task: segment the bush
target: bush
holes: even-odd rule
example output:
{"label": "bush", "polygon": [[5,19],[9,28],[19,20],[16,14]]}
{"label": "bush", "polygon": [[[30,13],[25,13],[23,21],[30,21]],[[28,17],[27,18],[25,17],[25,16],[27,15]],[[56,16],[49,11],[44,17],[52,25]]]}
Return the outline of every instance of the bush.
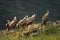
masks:
{"label": "bush", "polygon": [[57,32],[57,28],[56,25],[51,24],[47,26],[46,25],[45,33],[56,33]]}

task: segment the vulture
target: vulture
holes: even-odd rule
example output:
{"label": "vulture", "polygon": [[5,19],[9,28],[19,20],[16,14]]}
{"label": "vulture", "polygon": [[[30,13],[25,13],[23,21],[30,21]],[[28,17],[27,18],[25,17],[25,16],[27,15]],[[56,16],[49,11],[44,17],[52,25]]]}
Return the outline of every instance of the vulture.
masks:
{"label": "vulture", "polygon": [[42,20],[42,24],[45,24],[47,21],[49,14],[49,12],[48,9],[45,15],[43,15]]}
{"label": "vulture", "polygon": [[17,21],[16,15],[12,21],[8,20],[7,19],[6,28],[8,28],[8,31],[11,27],[12,28],[16,25]]}
{"label": "vulture", "polygon": [[24,18],[19,21],[18,22],[16,25],[17,29],[19,26],[23,26],[24,25],[26,20],[28,17],[28,16],[27,14]]}
{"label": "vulture", "polygon": [[34,21],[36,14],[32,15],[32,16],[27,18],[26,21],[26,23],[24,24],[28,25],[32,23]]}

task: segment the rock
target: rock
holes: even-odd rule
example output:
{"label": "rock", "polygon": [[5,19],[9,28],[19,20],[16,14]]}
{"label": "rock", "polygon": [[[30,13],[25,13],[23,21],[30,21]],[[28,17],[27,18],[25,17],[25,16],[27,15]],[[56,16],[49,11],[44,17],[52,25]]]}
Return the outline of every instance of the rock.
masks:
{"label": "rock", "polygon": [[30,36],[30,33],[27,31],[23,31],[21,35],[24,37]]}

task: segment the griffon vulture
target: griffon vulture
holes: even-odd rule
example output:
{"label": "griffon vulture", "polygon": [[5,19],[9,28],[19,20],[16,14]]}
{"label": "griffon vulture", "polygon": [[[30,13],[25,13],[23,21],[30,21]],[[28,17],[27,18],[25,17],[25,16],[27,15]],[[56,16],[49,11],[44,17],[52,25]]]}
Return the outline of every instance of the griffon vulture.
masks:
{"label": "griffon vulture", "polygon": [[16,24],[17,22],[16,15],[12,21],[7,20],[8,24],[7,22],[6,26],[8,29],[9,31],[9,29],[14,27]]}
{"label": "griffon vulture", "polygon": [[28,25],[32,23],[34,21],[36,14],[35,14],[30,17],[26,19],[26,23],[24,24]]}
{"label": "griffon vulture", "polygon": [[26,20],[28,17],[28,16],[27,14],[24,18],[19,21],[18,22],[16,25],[17,29],[19,26],[23,26],[24,25]]}
{"label": "griffon vulture", "polygon": [[49,12],[48,9],[45,15],[43,15],[42,20],[42,24],[45,24],[47,21],[49,14]]}

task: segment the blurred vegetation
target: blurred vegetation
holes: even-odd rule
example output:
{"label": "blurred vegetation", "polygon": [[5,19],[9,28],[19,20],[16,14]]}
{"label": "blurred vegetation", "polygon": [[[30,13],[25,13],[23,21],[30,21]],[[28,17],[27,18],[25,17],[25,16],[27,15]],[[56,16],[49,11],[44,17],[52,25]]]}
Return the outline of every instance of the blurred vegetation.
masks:
{"label": "blurred vegetation", "polygon": [[56,25],[50,24],[46,26],[44,32],[43,32],[40,30],[38,35],[34,36],[22,37],[21,34],[20,30],[22,30],[22,28],[18,30],[15,29],[7,31],[8,30],[4,30],[0,31],[0,40],[60,40],[60,26],[57,27]]}

